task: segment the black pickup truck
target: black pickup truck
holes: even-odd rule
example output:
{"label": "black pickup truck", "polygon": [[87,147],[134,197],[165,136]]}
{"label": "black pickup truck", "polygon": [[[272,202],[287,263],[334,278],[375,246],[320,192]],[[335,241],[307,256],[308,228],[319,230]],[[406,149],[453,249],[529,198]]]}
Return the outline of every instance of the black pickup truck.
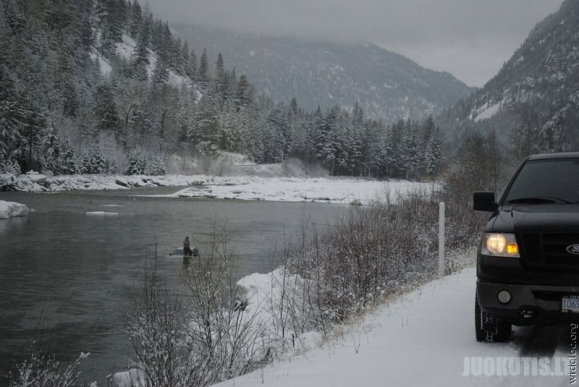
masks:
{"label": "black pickup truck", "polygon": [[515,173],[500,200],[496,202],[494,192],[478,192],[474,194],[474,210],[492,212],[480,245],[477,258],[477,284],[475,306],[475,325],[477,341],[506,341],[510,339],[512,325],[556,325],[579,321],[579,153],[557,153],[531,156],[525,160]]}

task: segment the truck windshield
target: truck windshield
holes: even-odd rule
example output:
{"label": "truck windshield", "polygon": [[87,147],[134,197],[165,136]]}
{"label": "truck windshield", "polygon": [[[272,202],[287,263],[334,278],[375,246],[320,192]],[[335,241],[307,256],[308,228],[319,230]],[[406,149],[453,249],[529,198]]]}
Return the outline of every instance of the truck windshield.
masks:
{"label": "truck windshield", "polygon": [[526,203],[533,204],[556,203],[579,203],[579,160],[573,159],[556,159],[554,160],[540,160],[528,161],[523,167],[517,176],[505,198],[504,203]]}

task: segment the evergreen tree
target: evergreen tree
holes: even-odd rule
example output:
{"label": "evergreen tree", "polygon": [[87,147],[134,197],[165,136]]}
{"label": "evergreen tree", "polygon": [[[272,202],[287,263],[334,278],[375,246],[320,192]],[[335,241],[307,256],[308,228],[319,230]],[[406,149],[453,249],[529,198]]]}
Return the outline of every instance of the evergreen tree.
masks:
{"label": "evergreen tree", "polygon": [[157,156],[153,156],[147,160],[146,168],[145,170],[145,174],[149,175],[158,176],[165,175],[166,173],[166,168],[165,164],[161,158]]}
{"label": "evergreen tree", "polygon": [[186,71],[187,75],[192,79],[196,79],[198,78],[197,73],[197,58],[195,53],[194,50],[191,50],[190,55],[189,53]]}
{"label": "evergreen tree", "polygon": [[129,11],[130,16],[129,33],[132,38],[137,38],[141,32],[143,27],[143,16],[141,8],[139,2],[135,0],[131,4],[130,9],[130,13]]}
{"label": "evergreen tree", "polygon": [[152,16],[150,14],[146,16],[141,28],[137,42],[136,53],[136,57],[134,63],[134,76],[138,81],[145,82],[148,80],[148,76],[149,56],[149,50],[151,35]]}
{"label": "evergreen tree", "polygon": [[80,169],[82,173],[87,174],[105,174],[116,173],[117,166],[115,161],[110,155],[106,155],[103,151],[98,143],[96,143],[84,154],[80,161]]}
{"label": "evergreen tree", "polygon": [[237,106],[241,107],[245,107],[249,106],[252,102],[252,96],[250,86],[245,75],[241,75],[237,84],[237,87],[235,95],[235,102]]}
{"label": "evergreen tree", "polygon": [[18,97],[13,78],[8,69],[3,63],[3,57],[0,56],[0,161],[5,163],[9,160],[20,155],[18,149],[23,142],[22,124],[17,115]]}
{"label": "evergreen tree", "polygon": [[6,22],[11,32],[11,35],[16,35],[20,34],[25,27],[26,23],[26,19],[21,8],[21,3],[17,0],[4,0],[4,13]]}
{"label": "evergreen tree", "polygon": [[60,173],[65,174],[76,174],[80,172],[80,167],[79,169],[78,163],[75,157],[74,151],[68,140],[65,141],[62,147],[62,156],[60,164]]}
{"label": "evergreen tree", "polygon": [[431,175],[439,174],[441,162],[441,148],[442,146],[438,130],[436,130],[429,138],[425,148],[425,153],[424,157],[425,163],[425,170],[426,174]]}
{"label": "evergreen tree", "polygon": [[142,175],[146,173],[147,163],[142,151],[138,146],[135,151],[133,151],[128,161],[128,166],[125,172],[126,175]]}
{"label": "evergreen tree", "polygon": [[205,90],[208,86],[209,83],[208,64],[207,52],[205,48],[200,58],[200,61],[197,73],[197,81],[202,90]]}
{"label": "evergreen tree", "polygon": [[566,129],[563,118],[561,114],[557,114],[545,123],[540,130],[539,135],[539,150],[546,153],[561,152],[568,150]]}
{"label": "evergreen tree", "polygon": [[53,125],[49,125],[46,131],[42,140],[42,148],[44,160],[43,161],[43,168],[51,171],[55,174],[59,174],[61,171],[60,163],[62,154],[61,153],[60,139],[58,137],[55,129]]}

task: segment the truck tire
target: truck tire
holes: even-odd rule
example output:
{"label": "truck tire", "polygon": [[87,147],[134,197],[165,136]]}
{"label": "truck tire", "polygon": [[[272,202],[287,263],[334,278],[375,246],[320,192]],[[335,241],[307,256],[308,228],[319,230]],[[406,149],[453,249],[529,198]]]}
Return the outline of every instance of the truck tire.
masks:
{"label": "truck tire", "polygon": [[511,339],[512,324],[508,322],[502,321],[481,310],[477,297],[475,295],[475,330],[477,342],[505,342]]}

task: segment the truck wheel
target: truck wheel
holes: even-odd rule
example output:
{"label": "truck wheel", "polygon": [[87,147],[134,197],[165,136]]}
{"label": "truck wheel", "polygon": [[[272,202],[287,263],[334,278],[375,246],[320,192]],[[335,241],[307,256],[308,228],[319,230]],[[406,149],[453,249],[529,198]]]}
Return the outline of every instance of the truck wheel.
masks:
{"label": "truck wheel", "polygon": [[508,322],[502,321],[483,311],[482,311],[478,302],[478,299],[475,295],[475,324],[476,340],[479,342],[507,342],[511,337],[512,324]]}

